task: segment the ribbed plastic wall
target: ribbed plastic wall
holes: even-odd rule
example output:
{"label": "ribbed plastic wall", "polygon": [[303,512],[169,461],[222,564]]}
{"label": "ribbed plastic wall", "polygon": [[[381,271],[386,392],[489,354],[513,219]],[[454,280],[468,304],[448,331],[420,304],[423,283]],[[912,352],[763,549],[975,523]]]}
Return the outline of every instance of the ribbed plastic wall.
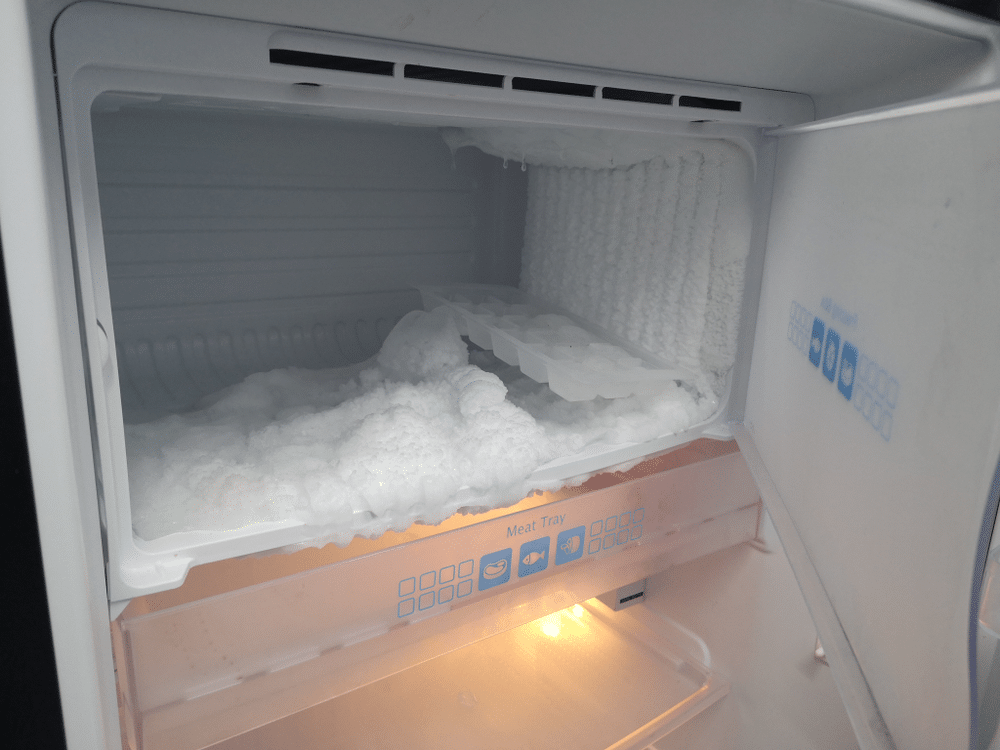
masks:
{"label": "ribbed plastic wall", "polygon": [[96,112],[93,117],[103,228],[125,421],[142,421],[193,407],[201,397],[254,373],[280,367],[335,367],[360,362],[374,355],[398,318],[421,305],[413,284],[469,281],[517,284],[526,177],[520,170],[504,170],[501,161],[467,148],[453,156],[434,128],[408,128],[243,112],[144,106]]}

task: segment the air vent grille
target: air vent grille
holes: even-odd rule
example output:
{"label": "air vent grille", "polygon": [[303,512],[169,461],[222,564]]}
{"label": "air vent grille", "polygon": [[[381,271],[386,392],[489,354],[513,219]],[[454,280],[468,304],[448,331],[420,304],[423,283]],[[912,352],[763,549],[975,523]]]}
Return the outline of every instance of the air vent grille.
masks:
{"label": "air vent grille", "polygon": [[513,77],[511,87],[515,90],[589,98],[593,98],[596,90],[596,86],[570,82],[522,77]]}
{"label": "air vent grille", "polygon": [[[319,53],[283,48],[270,49],[270,63],[316,69],[394,77],[397,63],[392,61]],[[739,113],[743,109],[741,101],[633,89],[605,86],[601,90],[601,99],[664,106],[677,106],[685,108]],[[447,84],[503,89],[507,77],[503,74],[407,63],[403,67],[403,78]],[[599,86],[584,83],[520,76],[509,78],[511,90],[594,99]]]}
{"label": "air vent grille", "polygon": [[270,63],[318,69],[386,76],[394,76],[394,62],[317,53],[286,49],[270,49]]}
{"label": "air vent grille", "polygon": [[497,88],[503,88],[504,75],[411,64],[407,64],[404,68],[404,77],[414,79],[445,83]]}
{"label": "air vent grille", "polygon": [[674,95],[665,93],[609,87],[602,88],[602,95],[603,99],[622,101],[666,105],[670,105],[673,103]]}
{"label": "air vent grille", "polygon": [[740,101],[709,98],[690,96],[681,96],[679,99],[679,106],[683,107],[696,108],[720,111],[729,111],[740,112],[742,105]]}

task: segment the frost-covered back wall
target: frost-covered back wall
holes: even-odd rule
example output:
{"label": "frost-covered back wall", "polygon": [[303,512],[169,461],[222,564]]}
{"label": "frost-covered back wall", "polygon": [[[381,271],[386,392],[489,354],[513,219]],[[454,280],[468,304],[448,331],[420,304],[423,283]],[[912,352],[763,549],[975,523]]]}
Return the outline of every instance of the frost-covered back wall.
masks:
{"label": "frost-covered back wall", "polygon": [[470,144],[507,159],[529,163],[528,204],[520,286],[533,295],[555,303],[634,342],[674,364],[706,374],[718,394],[734,362],[746,260],[750,244],[752,163],[746,152],[729,142],[577,131],[503,129],[445,134],[451,145]]}

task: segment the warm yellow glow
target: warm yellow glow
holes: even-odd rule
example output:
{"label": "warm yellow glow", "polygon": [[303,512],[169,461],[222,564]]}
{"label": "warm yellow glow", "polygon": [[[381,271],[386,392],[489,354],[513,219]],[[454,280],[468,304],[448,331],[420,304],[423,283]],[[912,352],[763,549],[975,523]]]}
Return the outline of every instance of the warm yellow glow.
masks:
{"label": "warm yellow glow", "polygon": [[541,628],[542,632],[546,635],[553,638],[557,637],[560,632],[560,627],[558,623],[552,621],[548,621],[543,624]]}
{"label": "warm yellow glow", "polygon": [[585,634],[589,628],[583,618],[586,614],[586,610],[579,603],[571,607],[551,614],[539,619],[534,623],[539,629],[541,633],[551,638],[563,637],[578,637]]}

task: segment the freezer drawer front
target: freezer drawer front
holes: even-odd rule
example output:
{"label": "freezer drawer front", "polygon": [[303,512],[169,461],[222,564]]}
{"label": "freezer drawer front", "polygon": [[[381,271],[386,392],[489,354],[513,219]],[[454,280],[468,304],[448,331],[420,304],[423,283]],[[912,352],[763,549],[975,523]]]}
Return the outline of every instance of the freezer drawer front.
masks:
{"label": "freezer drawer front", "polygon": [[[979,607],[973,574],[981,567],[980,531],[990,511],[989,488],[997,462],[1000,394],[1000,212],[996,211],[1000,187],[1000,93],[987,91],[951,101],[940,101],[826,127],[815,125],[792,129],[778,139],[774,196],[745,420],[741,433],[744,450],[758,455],[757,477],[775,519],[786,518],[784,535],[797,535],[803,553],[796,572],[805,591],[809,575],[829,608],[809,602],[818,626],[839,629],[856,658],[855,683],[840,690],[875,699],[874,721],[860,720],[862,745],[928,749],[968,746],[975,708],[970,683],[970,615]],[[879,739],[879,712],[892,740]]]}

